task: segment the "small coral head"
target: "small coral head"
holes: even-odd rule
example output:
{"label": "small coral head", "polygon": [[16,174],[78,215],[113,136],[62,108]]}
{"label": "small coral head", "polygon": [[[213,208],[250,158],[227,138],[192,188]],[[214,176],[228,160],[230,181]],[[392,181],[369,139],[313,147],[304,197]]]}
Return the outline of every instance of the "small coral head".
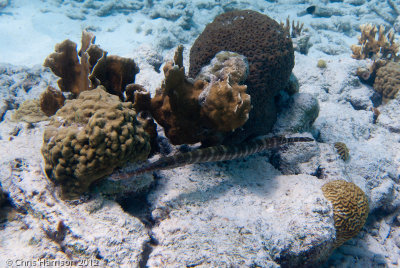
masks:
{"label": "small coral head", "polygon": [[342,180],[335,180],[327,183],[322,186],[322,190],[324,195],[333,205],[334,222],[336,231],[336,240],[334,244],[334,248],[341,246],[346,241],[357,235],[364,225],[368,216],[369,208],[368,200],[365,194],[358,186],[353,183]]}

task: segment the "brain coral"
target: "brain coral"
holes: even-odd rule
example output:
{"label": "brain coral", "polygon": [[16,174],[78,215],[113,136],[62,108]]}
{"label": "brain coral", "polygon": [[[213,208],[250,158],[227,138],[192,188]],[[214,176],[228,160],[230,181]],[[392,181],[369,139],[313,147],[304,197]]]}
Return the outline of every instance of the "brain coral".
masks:
{"label": "brain coral", "polygon": [[400,63],[394,62],[389,62],[384,66],[378,69],[373,87],[377,92],[381,93],[384,100],[394,99],[397,93],[400,89]]}
{"label": "brain coral", "polygon": [[75,198],[87,190],[91,183],[112,172],[114,168],[122,166],[129,161],[146,160],[150,150],[149,138],[142,126],[136,119],[136,114],[132,107],[132,102],[121,103],[119,97],[106,93],[104,87],[100,86],[93,90],[82,92],[77,99],[66,101],[65,105],[58,111],[44,132],[44,143],[42,147],[42,153],[45,160],[45,169],[47,176],[61,186],[62,197],[68,199]]}
{"label": "brain coral", "polygon": [[368,216],[369,208],[367,197],[361,189],[353,183],[347,182],[343,180],[334,180],[323,185],[322,190],[325,197],[332,203],[334,212],[334,220],[336,232],[336,240],[334,246],[338,247],[344,243],[344,242],[353,237],[359,232],[364,225]]}
{"label": "brain coral", "polygon": [[248,87],[248,93],[251,97],[253,109],[251,110],[249,119],[241,129],[236,130],[228,140],[242,140],[251,136],[267,134],[276,120],[276,112],[274,98],[280,90],[284,88],[287,83],[294,65],[294,52],[292,42],[290,37],[280,24],[267,16],[254,11],[246,10],[228,12],[217,16],[212,23],[208,24],[205,29],[192,46],[190,53],[190,63],[189,76],[195,78],[199,73],[202,67],[210,62],[211,59],[220,51],[230,51],[239,53],[247,57],[249,64],[249,75],[245,83]]}

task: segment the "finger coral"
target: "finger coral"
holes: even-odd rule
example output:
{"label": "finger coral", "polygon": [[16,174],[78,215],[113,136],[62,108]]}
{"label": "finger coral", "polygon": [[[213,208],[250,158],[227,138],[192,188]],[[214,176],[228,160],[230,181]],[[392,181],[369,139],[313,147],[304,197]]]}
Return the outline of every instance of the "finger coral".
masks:
{"label": "finger coral", "polygon": [[396,62],[389,62],[382,67],[380,67],[376,73],[375,81],[373,85],[373,88],[382,95],[384,102],[390,99],[394,99],[396,95],[400,89],[400,63]]}
{"label": "finger coral", "polygon": [[136,119],[136,115],[131,102],[122,103],[117,96],[109,94],[101,86],[93,90],[82,92],[77,99],[66,101],[65,105],[58,111],[44,132],[44,142],[42,148],[42,152],[45,162],[45,170],[48,177],[62,187],[62,197],[66,199],[75,198],[87,190],[93,182],[111,173],[116,167],[120,167],[131,161],[146,160],[150,150],[149,138],[142,126]]}
{"label": "finger coral", "polygon": [[[391,29],[385,37],[385,27],[381,25],[379,28],[379,32],[377,27],[371,24],[364,24],[360,26],[361,35],[358,39],[358,45],[352,45],[351,49],[353,53],[352,57],[356,59],[364,59],[368,58],[377,59],[381,59],[398,61],[400,57],[398,53],[399,51],[399,44],[394,42],[394,31]],[[379,37],[375,40],[377,32]]]}
{"label": "finger coral", "polygon": [[368,216],[369,210],[368,200],[365,194],[358,186],[353,183],[342,180],[334,180],[323,185],[322,189],[324,196],[333,204],[333,214],[336,233],[336,238],[334,246],[338,247],[351,238],[358,234],[361,229],[364,225]]}
{"label": "finger coral", "polygon": [[248,88],[247,92],[251,97],[252,109],[245,125],[227,137],[225,142],[239,142],[251,136],[263,135],[269,132],[276,120],[276,107],[273,99],[281,89],[285,88],[294,65],[294,52],[291,38],[281,25],[277,22],[265,15],[251,10],[241,10],[228,12],[217,16],[212,23],[208,24],[204,30],[194,43],[190,52],[190,60],[189,77],[196,78],[203,66],[208,65],[218,52],[223,51],[235,52],[245,56],[249,64],[249,74],[245,82]]}
{"label": "finger coral", "polygon": [[249,112],[251,108],[250,101],[250,97],[246,92],[247,86],[237,84],[244,80],[248,72],[246,62],[243,57],[235,53],[223,52],[224,54],[217,55],[213,62],[205,70],[203,75],[199,76],[200,78],[193,82],[185,76],[185,71],[183,66],[180,67],[182,50],[178,49],[175,57],[176,63],[168,62],[164,68],[165,79],[161,88],[157,90],[155,95],[151,102],[151,111],[153,116],[156,120],[164,129],[166,135],[173,144],[191,144],[199,142],[216,144],[220,142],[220,136],[241,126],[247,121]]}

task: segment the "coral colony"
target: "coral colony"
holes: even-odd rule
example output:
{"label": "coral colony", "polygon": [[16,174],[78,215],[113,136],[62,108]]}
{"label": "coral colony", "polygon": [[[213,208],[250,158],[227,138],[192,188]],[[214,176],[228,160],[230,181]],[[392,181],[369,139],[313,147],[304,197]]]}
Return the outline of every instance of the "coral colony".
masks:
{"label": "coral colony", "polygon": [[[331,142],[325,149],[320,132],[310,130],[319,112],[318,102],[311,95],[307,100],[315,100],[313,112],[301,108],[293,111],[304,112],[302,124],[295,128],[286,128],[280,124],[282,131],[276,127],[278,115],[290,110],[299,91],[299,82],[292,72],[295,65],[294,56],[296,50],[305,58],[310,46],[310,36],[303,23],[286,20],[286,24],[278,22],[268,16],[252,10],[234,10],[217,15],[198,36],[190,50],[188,71],[184,66],[184,46],[177,47],[173,58],[165,62],[162,70],[163,80],[154,93],[141,84],[135,83],[135,76],[141,72],[134,59],[109,54],[96,44],[94,34],[84,29],[79,52],[76,43],[66,40],[55,45],[55,50],[43,62],[58,78],[58,88],[48,85],[37,100],[24,101],[12,116],[12,120],[31,124],[46,121],[41,150],[44,161],[43,170],[50,184],[57,189],[55,198],[71,207],[77,199],[82,202],[84,196],[100,192],[106,184],[145,184],[146,176],[152,176],[146,191],[160,177],[159,173],[173,174],[173,169],[199,163],[223,161],[247,157],[262,152],[270,156],[271,165],[283,167],[290,171],[283,175],[296,176],[299,172],[290,165],[303,159],[303,151],[314,150],[320,152],[323,147],[331,162],[344,166],[353,161],[354,150],[350,151],[345,142]],[[334,251],[359,233],[366,223],[370,210],[369,195],[348,178],[337,177],[343,173],[325,172],[323,160],[313,175],[319,180],[311,186],[322,194],[316,201],[320,207],[326,206],[330,211],[317,208],[304,213],[328,214],[332,227],[323,231],[336,233],[331,240],[318,241],[306,236],[295,238],[305,245],[320,245],[312,252],[298,252],[297,258],[283,252],[295,252],[297,248],[279,249],[282,255],[270,257],[283,267],[309,267],[323,263]],[[369,85],[381,99],[368,108],[374,115],[373,124],[387,119],[379,106],[395,100],[400,88],[400,64],[399,47],[393,30],[386,31],[384,26],[364,24],[357,44],[351,46],[353,62],[368,60],[371,65],[354,70],[355,80]],[[65,251],[64,242],[74,230],[61,220],[54,223],[57,228],[43,228],[44,235]],[[320,74],[330,71],[331,61],[320,59],[313,64]],[[325,17],[329,10],[316,6],[306,8],[305,14]],[[0,207],[9,202],[7,192],[0,187]],[[168,214],[167,200],[152,216]],[[244,241],[253,230],[244,227],[237,231]],[[11,170],[12,177],[18,174],[22,162],[18,162]],[[265,206],[265,211],[280,210],[279,204]],[[262,250],[279,251],[265,243]],[[183,193],[176,198],[186,200],[190,194]],[[180,233],[185,227],[165,231]],[[209,214],[203,218],[217,218],[219,215]],[[70,255],[84,250],[75,248]],[[225,216],[224,221],[230,224],[231,218]],[[99,251],[96,256],[101,260],[103,253]],[[206,259],[198,263],[207,267]],[[311,132],[307,134],[295,133],[304,130]],[[286,115],[291,121],[295,113]],[[309,201],[296,199],[297,204]],[[233,178],[228,184],[236,184]],[[293,234],[296,225],[293,218]],[[266,228],[262,222],[258,228]],[[149,257],[144,256],[139,264]],[[304,165],[296,168],[309,168]]]}

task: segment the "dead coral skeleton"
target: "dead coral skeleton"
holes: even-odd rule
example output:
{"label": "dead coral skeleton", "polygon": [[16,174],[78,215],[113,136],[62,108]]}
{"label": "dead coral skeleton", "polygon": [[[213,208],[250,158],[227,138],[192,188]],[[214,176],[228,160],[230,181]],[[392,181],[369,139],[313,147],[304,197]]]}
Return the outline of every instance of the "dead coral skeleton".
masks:
{"label": "dead coral skeleton", "polygon": [[384,20],[386,21],[393,26],[396,22],[400,15],[400,8],[391,0],[387,0],[387,7],[389,8],[383,8],[382,5],[384,5],[384,2],[380,0],[372,2],[369,4],[369,8],[373,11],[380,17]]}

